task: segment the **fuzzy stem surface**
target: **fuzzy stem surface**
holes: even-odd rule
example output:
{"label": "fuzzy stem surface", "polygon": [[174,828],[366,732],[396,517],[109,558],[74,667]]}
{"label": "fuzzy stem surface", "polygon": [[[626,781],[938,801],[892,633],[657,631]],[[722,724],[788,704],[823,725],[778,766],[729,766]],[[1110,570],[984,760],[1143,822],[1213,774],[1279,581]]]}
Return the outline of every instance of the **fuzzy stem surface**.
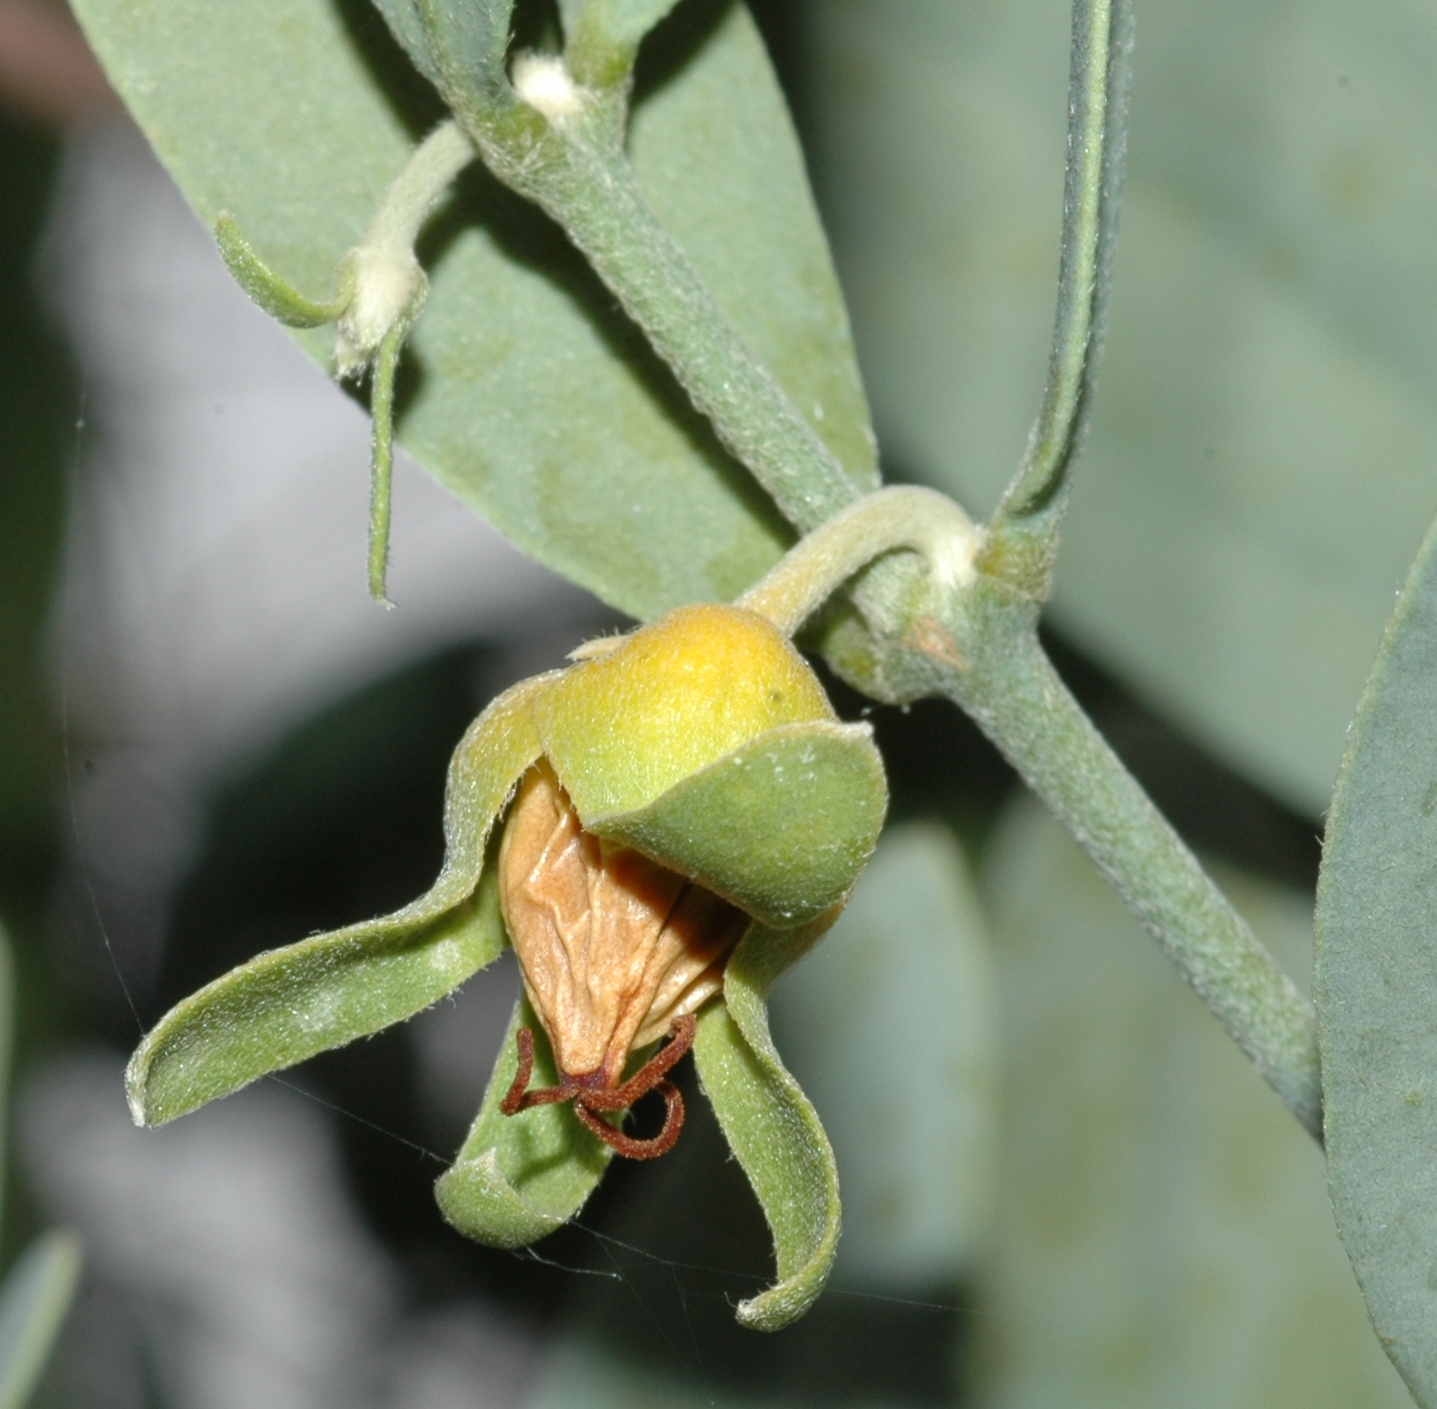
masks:
{"label": "fuzzy stem surface", "polygon": [[992,520],[993,537],[1000,543],[1005,537],[1032,540],[1020,555],[1031,563],[1025,590],[1046,596],[1068,491],[1084,433],[1104,337],[1124,167],[1133,38],[1132,0],[1073,0],[1068,140],[1057,307],[1044,398],[1023,459]]}
{"label": "fuzzy stem surface", "polygon": [[967,638],[978,643],[970,669],[952,674],[948,694],[979,724],[1069,832],[1309,1133],[1322,1140],[1321,1088],[1315,1014],[1310,1003],[1261,943],[1089,720],[1045,655],[1033,630],[998,630],[1000,611]]}
{"label": "fuzzy stem surface", "polygon": [[792,636],[815,611],[853,575],[881,555],[899,549],[910,549],[922,555],[937,588],[948,589],[969,585],[975,578],[974,560],[982,540],[981,532],[953,500],[935,491],[917,486],[893,486],[868,494],[830,518],[803,539],[760,581],[742,595],[735,603],[770,618],[784,633]]}

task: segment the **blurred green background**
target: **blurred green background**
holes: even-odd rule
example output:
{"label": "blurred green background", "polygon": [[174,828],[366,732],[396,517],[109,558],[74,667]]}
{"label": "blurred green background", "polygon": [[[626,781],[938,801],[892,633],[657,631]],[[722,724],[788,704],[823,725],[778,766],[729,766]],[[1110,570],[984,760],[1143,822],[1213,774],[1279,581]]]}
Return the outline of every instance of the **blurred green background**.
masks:
{"label": "blurred green background", "polygon": [[[56,981],[43,956],[43,920],[61,844],[61,733],[45,666],[45,616],[59,568],[73,421],[76,414],[75,390],[63,349],[41,312],[31,274],[32,250],[44,220],[60,141],[37,123],[0,114],[0,188],[6,192],[0,224],[0,427],[0,691],[0,918],[11,930],[17,956],[18,1044],[22,1054],[55,1037],[66,1024]],[[11,1256],[33,1233],[33,1211],[27,1205],[23,1186],[7,1180],[10,1195],[4,1229],[6,1253]]]}

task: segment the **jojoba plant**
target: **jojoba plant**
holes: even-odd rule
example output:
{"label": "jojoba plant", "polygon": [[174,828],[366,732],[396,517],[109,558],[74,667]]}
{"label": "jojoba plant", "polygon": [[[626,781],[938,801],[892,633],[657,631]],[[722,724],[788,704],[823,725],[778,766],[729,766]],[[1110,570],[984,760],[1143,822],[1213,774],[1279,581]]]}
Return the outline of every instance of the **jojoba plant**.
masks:
{"label": "jojoba plant", "polygon": [[[560,0],[550,46],[515,47],[513,0],[373,0],[386,32],[361,52],[329,0],[237,2],[82,0],[76,8],[115,81],[257,303],[297,328],[338,330],[300,335],[341,376],[370,372],[374,428],[370,592],[383,598],[395,371],[406,348],[432,373],[398,425],[415,457],[523,548],[649,625],[581,648],[570,667],[509,689],[469,729],[449,770],[445,866],[433,889],[402,911],[260,956],[174,1008],[146,1039],[129,1070],[135,1118],[157,1124],[319,1051],[411,1016],[514,944],[525,990],[470,1138],[437,1189],[446,1217],[470,1237],[512,1248],[535,1240],[575,1214],[613,1154],[649,1159],[679,1139],[684,1107],[667,1073],[691,1045],[705,1092],[767,1215],[777,1249],[778,1283],[738,1309],[746,1325],[774,1330],[802,1314],[823,1286],[838,1234],[837,1174],[821,1126],[770,1042],[763,1002],[773,982],[828,926],[873,848],[886,803],[882,770],[866,728],[839,723],[791,640],[795,634],[858,691],[887,704],[944,696],[970,715],[1071,833],[1303,1127],[1326,1146],[1337,1217],[1383,1343],[1420,1404],[1437,1403],[1430,1269],[1437,1257],[1437,1103],[1426,1098],[1437,1051],[1430,1014],[1429,871],[1433,551],[1429,540],[1394,616],[1339,779],[1321,889],[1316,1014],[1073,701],[1037,639],[1101,351],[1122,177],[1132,21],[1128,0],[1075,0],[1058,307],[1046,390],[1025,456],[985,525],[935,491],[882,487],[841,301],[773,76],[742,6],[712,6],[689,31],[674,0]],[[426,272],[415,244],[458,177],[462,234]],[[267,122],[197,97],[237,55]],[[661,1134],[643,1141],[622,1130],[624,1110],[651,1092],[667,1106]],[[667,43],[665,76],[634,103],[640,52]],[[594,336],[616,302],[637,352]],[[304,72],[305,104],[284,88]]]}

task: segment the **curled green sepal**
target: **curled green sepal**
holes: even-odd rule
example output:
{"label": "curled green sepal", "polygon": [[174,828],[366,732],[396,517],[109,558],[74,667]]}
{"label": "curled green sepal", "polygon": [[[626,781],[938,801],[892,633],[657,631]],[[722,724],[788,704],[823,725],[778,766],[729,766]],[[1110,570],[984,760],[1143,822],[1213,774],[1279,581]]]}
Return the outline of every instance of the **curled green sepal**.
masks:
{"label": "curled green sepal", "polygon": [[770,1037],[765,997],[776,975],[804,954],[836,918],[831,913],[805,927],[779,932],[755,926],[737,948],[726,970],[723,1003],[714,1003],[700,1015],[694,1053],[699,1077],[729,1144],[751,1184],[773,1235],[777,1266],[777,1283],[736,1307],[737,1320],[753,1330],[777,1331],[802,1317],[821,1293],[831,1270],[839,1236],[841,1216],[837,1168],[831,1147],[815,1110],[780,1059]]}
{"label": "curled green sepal", "polygon": [[453,1166],[436,1182],[435,1195],[445,1219],[461,1234],[485,1245],[511,1249],[523,1247],[551,1233],[579,1211],[607,1167],[613,1152],[580,1124],[569,1104],[538,1105],[511,1117],[503,1114],[499,1105],[513,1081],[517,1067],[516,1033],[526,1025],[535,1037],[534,1086],[555,1085],[559,1079],[547,1038],[526,997],[520,996],[479,1113]]}
{"label": "curled green sepal", "polygon": [[646,807],[626,814],[584,820],[595,834],[627,843],[727,899],[764,924],[781,929],[808,923],[845,898],[874,850],[886,811],[887,793],[883,767],[869,726],[815,721],[772,729],[675,785]]}
{"label": "curled green sepal", "polygon": [[328,302],[321,303],[306,298],[261,261],[230,215],[221,213],[216,222],[214,232],[219,249],[233,277],[260,308],[287,326],[299,328],[319,327],[337,320],[350,305],[356,289],[356,271],[352,260],[342,260],[336,271],[334,293]]}
{"label": "curled green sepal", "polygon": [[160,1020],[132,1057],[125,1077],[131,1112],[138,1125],[160,1125],[274,1072],[408,1018],[437,1001],[498,956],[507,942],[492,868],[483,865],[489,835],[519,776],[539,755],[538,739],[529,718],[529,702],[553,677],[539,675],[504,693],[471,725],[450,762],[445,809],[446,858],[431,891],[399,911],[259,955],[181,1002]]}

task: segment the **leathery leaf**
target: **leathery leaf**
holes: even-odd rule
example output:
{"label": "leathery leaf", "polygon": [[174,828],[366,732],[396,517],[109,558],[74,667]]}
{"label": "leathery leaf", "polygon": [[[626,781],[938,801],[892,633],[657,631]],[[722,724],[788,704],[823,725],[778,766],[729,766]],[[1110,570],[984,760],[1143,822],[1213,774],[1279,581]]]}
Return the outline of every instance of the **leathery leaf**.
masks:
{"label": "leathery leaf", "polygon": [[885,816],[888,789],[870,726],[816,721],[773,729],[679,783],[641,810],[588,822],[591,831],[631,845],[736,904],[766,925],[786,928],[811,921],[845,898],[873,851]]}
{"label": "leathery leaf", "polygon": [[460,1232],[479,1243],[505,1248],[524,1247],[553,1231],[579,1211],[606,1168],[613,1152],[582,1127],[568,1103],[537,1106],[512,1117],[503,1115],[499,1105],[514,1079],[517,1067],[516,1033],[521,1026],[530,1027],[535,1039],[534,1087],[554,1085],[559,1079],[549,1042],[525,995],[518,1002],[479,1113],[453,1166],[437,1181],[435,1194],[445,1218]]}
{"label": "leathery leaf", "polygon": [[159,1125],[240,1088],[257,1078],[398,1022],[429,1006],[499,955],[507,942],[492,869],[483,866],[488,835],[518,776],[538,757],[538,742],[528,715],[529,701],[552,678],[540,675],[501,695],[469,728],[451,760],[445,806],[446,860],[431,891],[392,915],[359,923],[260,955],[187,998],[163,1017],[137,1050],[125,1075],[131,1111],[137,1124]]}
{"label": "leathery leaf", "polygon": [[[1417,178],[1437,145],[1437,27],[1426,4],[1359,6],[1346,0],[1217,0],[1140,6],[1136,106],[1124,193],[1111,330],[1051,604],[1054,624],[1207,747],[1314,818],[1327,804],[1351,713],[1402,574],[1431,512],[1437,354],[1437,182]],[[949,0],[824,0],[806,7],[812,149],[888,456],[986,514],[1020,454],[1040,396],[1057,269],[1067,35],[1051,0],[959,5]]]}
{"label": "leathery leaf", "polygon": [[[440,0],[416,0],[411,9],[418,14],[422,53],[415,63],[426,76],[448,69],[479,77],[486,88],[495,93],[506,86],[504,67],[514,0],[468,0],[458,5]],[[412,58],[417,52],[411,45],[414,29],[410,5],[384,0],[379,6]]]}
{"label": "leathery leaf", "polygon": [[1319,1014],[1329,1186],[1338,1226],[1383,1346],[1421,1406],[1437,1406],[1437,988],[1437,657],[1437,528],[1429,530],[1393,613],[1353,724],[1327,825],[1317,910],[1315,995]]}
{"label": "leathery leaf", "polygon": [[79,1239],[70,1232],[50,1230],[32,1241],[0,1286],[0,1409],[20,1409],[30,1400],[71,1304],[80,1277],[82,1254]]}
{"label": "leathery leaf", "polygon": [[[642,346],[629,321],[546,216],[506,192],[475,163],[458,184],[455,203],[424,247],[431,297],[406,349],[407,364],[420,372],[397,420],[398,438],[419,463],[526,552],[640,619],[682,602],[732,598],[773,565],[792,533]],[[172,0],[76,0],[75,11],[113,83],[204,223],[228,211],[261,262],[296,290],[327,290],[341,257],[362,237],[384,192],[440,111],[371,6],[321,0]],[[726,314],[861,487],[878,484],[871,432],[842,302],[786,108],[756,29],[743,6],[683,6],[653,39],[653,67],[636,90],[629,148],[645,195],[703,275]],[[473,53],[493,73],[503,48],[495,2],[430,5],[388,0],[380,7],[404,45],[432,71],[424,22],[439,18],[447,51]],[[327,366],[334,350],[331,330],[297,333],[308,353]],[[613,7],[615,17],[642,13],[638,5]]]}
{"label": "leathery leaf", "polygon": [[724,1002],[712,1004],[700,1015],[694,1053],[700,1081],[728,1141],[757,1196],[775,1242],[777,1283],[737,1307],[737,1320],[753,1330],[778,1331],[801,1317],[821,1293],[831,1269],[840,1231],[838,1173],[832,1150],[815,1110],[782,1063],[770,1037],[765,998],[776,976],[805,953],[832,923],[826,915],[809,925],[780,933],[755,925],[735,952],[725,973]]}
{"label": "leathery leaf", "polygon": [[384,18],[391,32],[416,68],[432,83],[439,83],[439,72],[430,51],[423,20],[417,0],[373,0],[374,6]]}

